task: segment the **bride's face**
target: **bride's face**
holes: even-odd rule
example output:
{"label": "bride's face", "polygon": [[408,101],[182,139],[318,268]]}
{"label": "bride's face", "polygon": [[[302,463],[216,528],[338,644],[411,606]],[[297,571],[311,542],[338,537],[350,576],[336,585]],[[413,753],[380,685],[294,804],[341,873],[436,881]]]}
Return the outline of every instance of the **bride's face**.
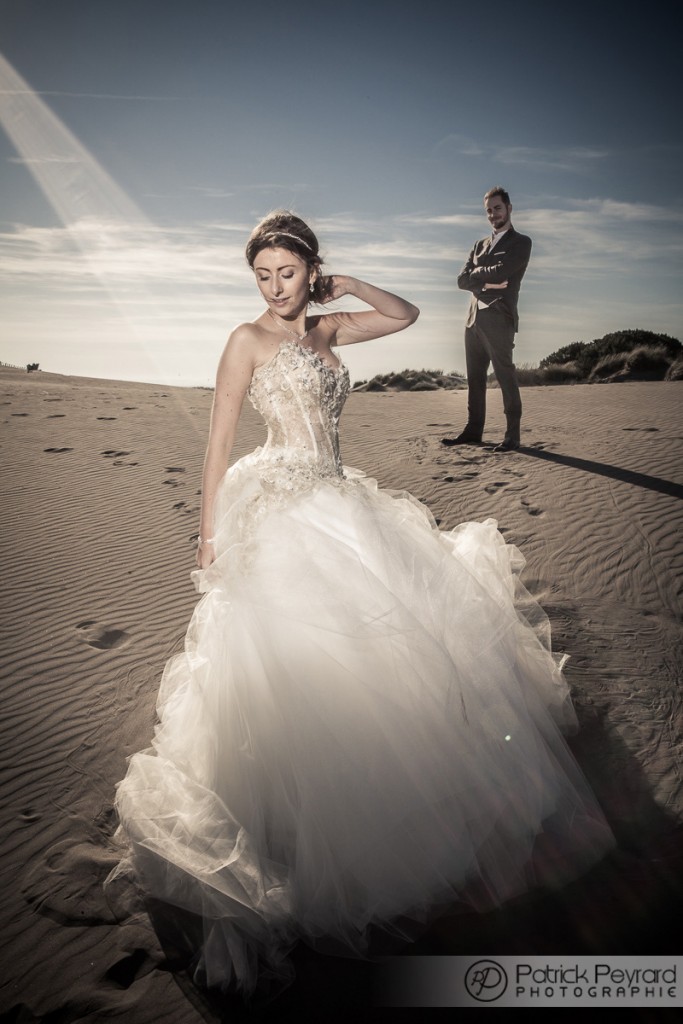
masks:
{"label": "bride's face", "polygon": [[256,256],[253,267],[259,289],[268,306],[281,317],[296,317],[308,303],[310,286],[314,277],[305,263],[295,253],[283,248],[264,248]]}

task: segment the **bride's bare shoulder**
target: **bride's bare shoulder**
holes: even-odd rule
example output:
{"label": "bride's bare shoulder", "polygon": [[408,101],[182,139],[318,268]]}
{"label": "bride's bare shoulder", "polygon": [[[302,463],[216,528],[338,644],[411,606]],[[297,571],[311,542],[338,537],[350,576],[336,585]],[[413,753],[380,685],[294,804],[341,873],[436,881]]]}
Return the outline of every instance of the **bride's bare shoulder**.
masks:
{"label": "bride's bare shoulder", "polygon": [[245,322],[237,325],[231,332],[228,338],[222,358],[232,361],[249,362],[254,366],[261,362],[262,353],[267,336],[262,327],[257,322]]}
{"label": "bride's bare shoulder", "polygon": [[265,332],[262,326],[256,321],[252,322],[244,322],[237,325],[231,332],[228,338],[228,345],[232,345],[235,347],[243,347],[252,344],[256,344],[263,339]]}

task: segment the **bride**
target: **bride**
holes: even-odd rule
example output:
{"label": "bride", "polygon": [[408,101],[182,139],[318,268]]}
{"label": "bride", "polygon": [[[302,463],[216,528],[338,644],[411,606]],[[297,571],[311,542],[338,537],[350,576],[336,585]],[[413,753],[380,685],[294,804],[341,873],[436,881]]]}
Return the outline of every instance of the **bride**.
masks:
{"label": "bride", "polygon": [[[194,975],[201,984],[253,990],[260,976],[287,975],[287,953],[298,939],[326,952],[367,955],[370,934],[411,935],[411,924],[459,902],[484,911],[536,885],[559,886],[594,863],[614,841],[598,805],[559,731],[576,725],[559,659],[551,653],[547,618],[516,578],[523,561],[489,520],[440,533],[427,509],[409,495],[379,490],[375,481],[341,463],[337,425],[350,384],[338,352],[345,346],[400,331],[417,320],[415,305],[350,276],[323,277],[317,239],[301,218],[280,210],[255,227],[245,251],[266,307],[261,316],[234,329],[219,364],[204,473],[195,583],[202,596],[190,622],[184,652],[168,662],[162,679],[153,747],[133,756],[115,800],[130,867],[143,894],[200,917],[204,926]],[[227,469],[245,394],[267,422],[268,441]],[[352,294],[372,309],[308,316],[309,302],[323,303]]]}

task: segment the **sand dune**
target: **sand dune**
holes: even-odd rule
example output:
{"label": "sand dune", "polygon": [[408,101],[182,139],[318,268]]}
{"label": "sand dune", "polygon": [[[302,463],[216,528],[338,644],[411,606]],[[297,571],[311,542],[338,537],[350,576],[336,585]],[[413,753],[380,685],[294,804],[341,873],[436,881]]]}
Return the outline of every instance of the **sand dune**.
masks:
{"label": "sand dune", "polygon": [[[127,1023],[221,1020],[222,1010],[196,993],[142,916],[117,921],[102,896],[101,883],[116,857],[111,846],[113,785],[124,775],[126,756],[150,742],[157,685],[164,662],[179,646],[196,596],[190,583],[202,460],[211,399],[209,391],[1,370],[0,377],[3,476],[2,759],[2,998],[0,1010],[10,1020],[97,1021],[119,1013]],[[682,384],[653,383],[525,389],[524,451],[500,457],[483,448],[444,449],[440,441],[465,423],[465,392],[352,394],[343,419],[344,461],[376,476],[383,487],[406,488],[428,504],[444,530],[466,519],[494,518],[528,558],[524,580],[551,616],[556,648],[572,655],[567,669],[583,728],[571,745],[598,793],[619,840],[619,851],[586,878],[553,897],[539,896],[495,914],[443,919],[416,950],[443,953],[564,953],[673,952],[663,930],[683,912],[681,625],[683,450]],[[302,1007],[326,1000],[362,1006],[370,969],[300,953],[298,964],[300,980],[272,1013],[272,1019],[295,1019]],[[235,456],[248,451],[264,437],[259,416],[245,407]],[[502,437],[500,393],[492,392],[488,439]]]}

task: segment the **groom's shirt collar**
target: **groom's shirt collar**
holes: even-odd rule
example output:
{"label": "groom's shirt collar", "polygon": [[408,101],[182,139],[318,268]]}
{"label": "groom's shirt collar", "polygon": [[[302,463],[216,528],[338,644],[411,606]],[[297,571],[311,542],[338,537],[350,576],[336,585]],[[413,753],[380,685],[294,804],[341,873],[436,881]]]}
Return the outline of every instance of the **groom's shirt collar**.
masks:
{"label": "groom's shirt collar", "polygon": [[510,230],[510,228],[506,228],[498,232],[493,232],[492,237],[491,243],[489,247],[489,251],[495,246],[502,236]]}

